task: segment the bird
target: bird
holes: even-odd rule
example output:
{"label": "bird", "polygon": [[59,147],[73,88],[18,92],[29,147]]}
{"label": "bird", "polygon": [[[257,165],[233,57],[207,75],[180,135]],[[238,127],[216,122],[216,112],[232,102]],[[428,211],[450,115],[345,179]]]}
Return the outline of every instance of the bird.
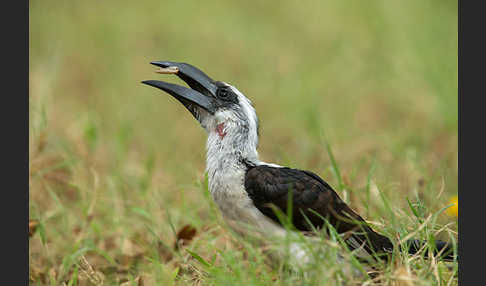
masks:
{"label": "bird", "polygon": [[[361,259],[372,257],[387,262],[395,247],[388,237],[377,232],[356,212],[343,201],[332,187],[314,172],[287,167],[261,161],[257,150],[259,138],[259,122],[253,103],[234,86],[222,81],[214,80],[198,68],[188,63],[168,61],[154,61],[150,63],[158,67],[157,72],[163,74],[175,74],[188,85],[188,87],[157,80],[146,80],[141,83],[160,89],[180,102],[192,115],[207,133],[206,156],[206,169],[210,194],[228,224],[241,232],[241,226],[251,226],[266,237],[282,237],[289,233],[277,211],[287,214],[291,211],[290,221],[294,231],[308,234],[331,225],[337,233],[343,236],[345,244]],[[439,255],[442,260],[451,261],[455,258],[452,243],[436,240],[433,255]],[[427,242],[416,239],[411,239],[406,242],[409,254],[417,253]],[[300,248],[295,254],[305,258]]]}

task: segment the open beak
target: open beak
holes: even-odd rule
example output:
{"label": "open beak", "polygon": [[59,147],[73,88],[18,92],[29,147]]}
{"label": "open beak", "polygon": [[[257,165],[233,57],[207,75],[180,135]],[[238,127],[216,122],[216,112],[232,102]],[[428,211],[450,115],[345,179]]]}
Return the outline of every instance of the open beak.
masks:
{"label": "open beak", "polygon": [[142,83],[158,88],[170,94],[180,102],[192,113],[195,118],[199,120],[197,106],[212,114],[216,111],[216,101],[215,96],[217,89],[217,87],[212,79],[199,69],[189,64],[183,63],[164,61],[150,62],[160,68],[155,72],[165,74],[175,74],[189,85],[191,88],[169,83],[162,81],[152,80],[142,81]]}

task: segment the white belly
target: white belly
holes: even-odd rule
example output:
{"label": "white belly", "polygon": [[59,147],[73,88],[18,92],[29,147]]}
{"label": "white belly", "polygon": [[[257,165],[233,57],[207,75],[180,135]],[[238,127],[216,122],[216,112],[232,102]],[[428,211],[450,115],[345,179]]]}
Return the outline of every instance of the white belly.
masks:
{"label": "white belly", "polygon": [[225,174],[215,174],[209,177],[209,188],[213,199],[216,203],[221,211],[224,218],[230,226],[235,227],[235,224],[240,225],[245,224],[249,227],[254,229],[267,236],[280,235],[285,234],[285,230],[263,214],[255,207],[251,199],[244,188],[244,170],[234,170],[231,172],[225,172]]}

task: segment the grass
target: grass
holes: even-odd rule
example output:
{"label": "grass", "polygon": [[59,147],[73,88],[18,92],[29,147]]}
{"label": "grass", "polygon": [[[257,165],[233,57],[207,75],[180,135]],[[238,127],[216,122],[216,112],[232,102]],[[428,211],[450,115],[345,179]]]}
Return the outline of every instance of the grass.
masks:
{"label": "grass", "polygon": [[[348,276],[344,270],[357,262],[338,263],[333,255],[340,248],[337,237],[319,238],[319,243],[307,244],[319,258],[317,263],[291,269],[280,262],[272,263],[266,247],[241,239],[226,227],[208,192],[205,176],[205,134],[183,107],[165,94],[139,83],[143,80],[161,78],[148,63],[153,60],[185,61],[198,66],[214,78],[234,84],[253,101],[261,121],[259,152],[263,160],[316,172],[334,187],[341,197],[379,230],[397,243],[408,235],[431,242],[435,239],[457,241],[457,218],[441,211],[457,193],[457,1],[314,1],[308,2],[280,1],[278,5],[266,1],[236,2],[210,0],[196,6],[197,1],[48,1],[30,1],[29,163],[30,167],[29,217],[38,224],[29,242],[30,284],[35,285],[230,285],[332,285],[336,284],[457,285],[457,262],[447,263],[424,259],[426,248],[417,256],[406,256],[396,252],[391,264],[377,266],[377,278]],[[168,75],[164,80],[180,82]]]}

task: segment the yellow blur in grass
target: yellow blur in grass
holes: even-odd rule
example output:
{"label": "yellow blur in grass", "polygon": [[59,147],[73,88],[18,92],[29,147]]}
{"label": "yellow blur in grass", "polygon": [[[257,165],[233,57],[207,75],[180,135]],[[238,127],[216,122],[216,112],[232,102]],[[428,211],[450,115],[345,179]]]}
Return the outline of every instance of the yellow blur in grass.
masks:
{"label": "yellow blur in grass", "polygon": [[447,214],[451,216],[457,217],[458,215],[458,197],[456,196],[450,197],[449,204],[452,204],[446,211]]}

